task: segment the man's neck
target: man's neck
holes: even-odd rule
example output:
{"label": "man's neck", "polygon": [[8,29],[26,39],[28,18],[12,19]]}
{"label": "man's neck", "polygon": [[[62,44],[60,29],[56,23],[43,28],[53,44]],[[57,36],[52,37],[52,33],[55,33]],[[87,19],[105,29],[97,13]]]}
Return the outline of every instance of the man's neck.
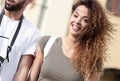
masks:
{"label": "man's neck", "polygon": [[23,13],[22,9],[21,11],[9,11],[5,9],[5,15],[9,17],[11,19],[15,20],[19,20]]}

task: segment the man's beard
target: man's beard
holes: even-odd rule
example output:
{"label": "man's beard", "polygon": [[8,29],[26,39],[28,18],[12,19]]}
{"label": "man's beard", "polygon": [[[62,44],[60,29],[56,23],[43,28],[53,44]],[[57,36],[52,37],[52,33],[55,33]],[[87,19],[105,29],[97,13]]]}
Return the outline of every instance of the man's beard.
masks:
{"label": "man's beard", "polygon": [[5,9],[7,9],[9,11],[16,11],[21,10],[24,6],[26,0],[23,1],[14,5],[10,5],[6,3],[8,2],[5,2]]}

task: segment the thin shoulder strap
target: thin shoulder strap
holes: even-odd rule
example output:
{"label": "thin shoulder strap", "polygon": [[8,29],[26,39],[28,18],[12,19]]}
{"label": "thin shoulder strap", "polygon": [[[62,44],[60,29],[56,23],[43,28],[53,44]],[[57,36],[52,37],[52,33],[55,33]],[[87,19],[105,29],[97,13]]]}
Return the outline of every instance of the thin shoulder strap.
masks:
{"label": "thin shoulder strap", "polygon": [[45,46],[44,51],[44,60],[47,55],[49,51],[57,37],[53,36],[51,36],[48,40]]}
{"label": "thin shoulder strap", "polygon": [[18,26],[14,35],[10,44],[10,46],[8,46],[7,50],[7,54],[6,58],[8,61],[9,63],[9,52],[11,51],[13,44],[14,44],[18,34],[21,27],[24,16],[22,15],[19,22]]}

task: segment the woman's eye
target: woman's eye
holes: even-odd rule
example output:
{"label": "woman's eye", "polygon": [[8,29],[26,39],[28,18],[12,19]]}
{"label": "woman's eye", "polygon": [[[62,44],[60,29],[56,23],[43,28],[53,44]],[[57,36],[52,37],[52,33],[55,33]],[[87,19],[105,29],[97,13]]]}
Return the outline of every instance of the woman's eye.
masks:
{"label": "woman's eye", "polygon": [[86,23],[89,23],[89,20],[88,19],[84,19],[85,24]]}
{"label": "woman's eye", "polygon": [[77,17],[79,17],[75,14],[72,16]]}

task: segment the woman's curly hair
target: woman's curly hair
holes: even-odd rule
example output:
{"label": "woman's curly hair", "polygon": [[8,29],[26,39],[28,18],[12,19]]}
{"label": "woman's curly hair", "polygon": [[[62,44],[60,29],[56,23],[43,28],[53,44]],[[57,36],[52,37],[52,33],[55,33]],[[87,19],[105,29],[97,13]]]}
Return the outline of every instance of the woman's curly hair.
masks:
{"label": "woman's curly hair", "polygon": [[74,66],[75,66],[76,70],[80,72],[83,76],[84,78],[86,77],[93,72],[97,71],[101,71],[102,70],[103,62],[106,58],[107,44],[107,40],[109,40],[109,37],[110,39],[112,32],[113,34],[113,29],[111,24],[107,17],[107,16],[102,8],[102,6],[95,0],[79,0],[73,5],[72,10],[72,14],[76,8],[81,5],[83,5],[87,7],[88,9],[90,20],[89,19],[90,24],[89,22],[89,27],[87,27],[83,30],[81,34],[77,39],[78,42],[79,40],[79,47],[78,45],[77,50],[74,56],[73,57],[72,61]]}

